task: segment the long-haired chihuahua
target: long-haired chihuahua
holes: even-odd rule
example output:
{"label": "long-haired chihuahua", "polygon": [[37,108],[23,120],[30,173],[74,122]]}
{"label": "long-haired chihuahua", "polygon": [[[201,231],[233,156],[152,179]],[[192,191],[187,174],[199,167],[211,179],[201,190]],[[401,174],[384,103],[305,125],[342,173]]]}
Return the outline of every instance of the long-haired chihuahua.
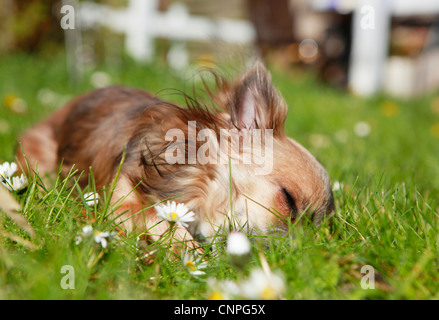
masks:
{"label": "long-haired chihuahua", "polygon": [[209,90],[212,107],[188,97],[184,107],[165,101],[146,91],[120,86],[114,86],[98,89],[78,97],[56,112],[52,116],[25,132],[20,139],[21,146],[17,152],[17,158],[25,169],[25,156],[30,169],[38,163],[39,172],[55,172],[62,162],[62,175],[67,175],[73,165],[84,173],[79,182],[82,187],[88,184],[87,174],[92,166],[97,190],[111,184],[119,170],[111,204],[119,204],[112,213],[122,228],[128,231],[148,232],[149,240],[155,241],[168,230],[169,225],[161,222],[152,205],[168,199],[183,203],[195,214],[195,219],[187,227],[177,226],[175,238],[195,244],[194,237],[212,237],[219,228],[228,226],[233,222],[245,227],[252,232],[267,234],[274,230],[286,231],[288,225],[302,215],[317,225],[334,210],[334,204],[330,181],[324,168],[305,148],[285,134],[284,129],[287,112],[286,103],[274,87],[269,74],[262,63],[257,63],[237,80],[232,82],[216,78],[217,91]]}

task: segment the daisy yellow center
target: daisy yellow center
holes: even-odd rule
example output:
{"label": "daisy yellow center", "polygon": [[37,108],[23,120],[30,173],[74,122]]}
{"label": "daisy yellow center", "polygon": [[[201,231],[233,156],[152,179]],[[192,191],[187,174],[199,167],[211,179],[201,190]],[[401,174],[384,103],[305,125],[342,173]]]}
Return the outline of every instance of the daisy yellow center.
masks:
{"label": "daisy yellow center", "polygon": [[176,221],[178,217],[178,214],[175,212],[169,212],[168,214],[168,218],[172,221]]}
{"label": "daisy yellow center", "polygon": [[190,268],[192,271],[195,270],[195,265],[193,261],[189,260],[186,262],[186,266]]}
{"label": "daisy yellow center", "polygon": [[209,300],[224,300],[223,296],[220,292],[216,291],[214,292],[210,295]]}
{"label": "daisy yellow center", "polygon": [[272,300],[276,299],[276,293],[274,289],[270,286],[266,286],[262,292],[261,295],[264,300]]}

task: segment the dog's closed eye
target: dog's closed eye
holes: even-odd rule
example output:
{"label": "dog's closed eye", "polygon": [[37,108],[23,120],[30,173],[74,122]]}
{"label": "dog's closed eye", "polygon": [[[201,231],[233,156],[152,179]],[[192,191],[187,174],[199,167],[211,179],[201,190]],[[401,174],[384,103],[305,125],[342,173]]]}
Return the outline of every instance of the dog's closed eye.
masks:
{"label": "dog's closed eye", "polygon": [[297,212],[297,208],[296,203],[293,196],[289,193],[285,187],[281,187],[281,189],[278,193],[276,198],[278,210],[283,214],[291,218],[291,220],[294,220],[296,216]]}

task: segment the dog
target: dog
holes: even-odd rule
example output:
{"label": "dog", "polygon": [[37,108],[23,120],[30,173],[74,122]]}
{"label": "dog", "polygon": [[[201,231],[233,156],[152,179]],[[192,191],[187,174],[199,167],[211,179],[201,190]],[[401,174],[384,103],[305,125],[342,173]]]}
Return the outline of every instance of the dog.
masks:
{"label": "dog", "polygon": [[[306,149],[293,139],[286,136],[284,129],[288,106],[272,84],[271,76],[262,63],[258,62],[232,83],[215,75],[216,91],[208,90],[211,103],[200,102],[186,95],[186,107],[165,101],[147,91],[119,86],[112,86],[95,90],[74,99],[47,119],[31,128],[21,136],[16,156],[23,168],[38,166],[39,172],[56,172],[62,162],[61,176],[66,176],[73,166],[84,173],[78,182],[82,188],[87,185],[89,168],[92,167],[97,190],[110,185],[118,175],[110,204],[115,205],[114,218],[127,232],[147,230],[149,240],[156,241],[168,230],[169,225],[161,222],[152,205],[169,198],[184,204],[195,213],[195,220],[186,228],[177,225],[175,238],[196,244],[195,238],[212,238],[219,228],[237,224],[257,233],[268,234],[274,230],[285,231],[300,215],[304,215],[317,226],[335,210],[330,180],[325,169]],[[236,149],[232,142],[223,147],[220,143],[226,135],[239,134],[234,145],[263,132],[262,144],[253,143],[247,149],[240,144]],[[200,161],[190,155],[191,151],[200,156],[202,147],[209,157],[218,152],[224,156],[218,161]],[[236,161],[239,157],[257,158],[254,154],[264,154],[266,171],[260,163]],[[203,131],[209,138],[209,150],[197,134]],[[181,135],[182,140],[175,139]]]}

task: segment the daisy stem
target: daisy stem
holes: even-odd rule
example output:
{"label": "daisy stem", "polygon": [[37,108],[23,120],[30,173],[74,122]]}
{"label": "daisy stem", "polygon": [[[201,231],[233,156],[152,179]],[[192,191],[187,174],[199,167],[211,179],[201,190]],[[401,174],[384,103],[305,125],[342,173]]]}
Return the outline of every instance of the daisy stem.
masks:
{"label": "daisy stem", "polygon": [[97,263],[103,256],[105,252],[104,250],[100,250],[98,251],[94,248],[93,247],[93,252],[87,264],[87,267],[90,269],[94,267]]}
{"label": "daisy stem", "polygon": [[170,225],[167,233],[166,238],[169,238],[168,250],[170,250],[172,246],[172,240],[173,240],[176,228],[175,227],[176,224],[175,221],[170,221],[169,223]]}
{"label": "daisy stem", "polygon": [[260,251],[259,254],[260,262],[263,270],[266,275],[269,276],[271,273],[271,271],[268,263],[264,254],[263,255],[263,251]]}

